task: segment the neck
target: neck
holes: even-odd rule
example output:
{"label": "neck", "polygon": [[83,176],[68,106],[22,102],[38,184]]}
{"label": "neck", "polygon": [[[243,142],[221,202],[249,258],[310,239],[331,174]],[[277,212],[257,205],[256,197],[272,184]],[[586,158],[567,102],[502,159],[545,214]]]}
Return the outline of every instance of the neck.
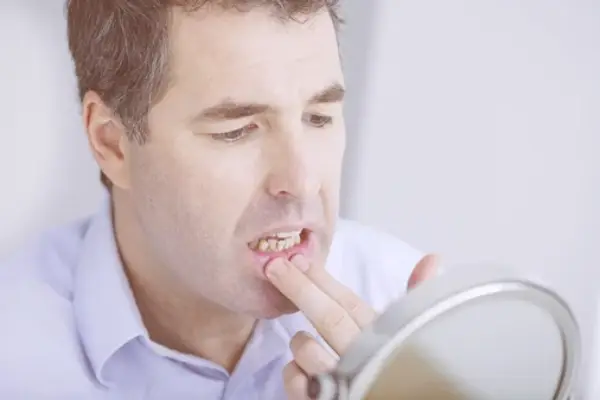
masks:
{"label": "neck", "polygon": [[207,299],[186,291],[183,285],[177,283],[156,261],[156,257],[151,256],[151,246],[146,245],[132,212],[128,212],[125,195],[113,192],[113,217],[115,234],[124,267],[142,319],[152,341],[179,352],[200,357],[220,365],[231,373],[237,364],[252,333],[256,320],[250,317],[238,314],[224,308]]}

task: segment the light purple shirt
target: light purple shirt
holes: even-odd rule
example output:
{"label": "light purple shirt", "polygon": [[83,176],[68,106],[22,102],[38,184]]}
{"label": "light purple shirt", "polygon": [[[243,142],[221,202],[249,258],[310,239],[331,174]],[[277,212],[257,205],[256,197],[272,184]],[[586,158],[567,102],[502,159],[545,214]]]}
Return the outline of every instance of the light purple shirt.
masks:
{"label": "light purple shirt", "polygon": [[[121,399],[132,400],[199,399],[251,400],[286,399],[282,378],[282,369],[291,359],[288,342],[296,332],[303,330],[316,334],[315,330],[300,313],[259,323],[235,371],[230,375],[221,367],[205,360],[171,350],[151,341],[141,319],[118,256],[112,229],[109,206],[107,201],[97,215],[47,232],[0,264],[0,398],[13,400],[54,399]],[[366,300],[378,311],[404,292],[408,276],[421,254],[393,237],[342,219],[338,225],[327,267],[332,274]]]}

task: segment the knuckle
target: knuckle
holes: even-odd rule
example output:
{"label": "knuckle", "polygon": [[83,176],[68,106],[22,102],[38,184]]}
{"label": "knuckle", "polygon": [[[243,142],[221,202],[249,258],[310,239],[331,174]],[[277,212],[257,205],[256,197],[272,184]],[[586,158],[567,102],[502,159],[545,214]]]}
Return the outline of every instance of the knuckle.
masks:
{"label": "knuckle", "polygon": [[309,357],[315,353],[318,349],[317,343],[311,338],[304,335],[295,335],[292,341],[292,352],[296,358],[300,358]]}
{"label": "knuckle", "polygon": [[326,313],[322,321],[322,327],[323,331],[329,334],[333,334],[337,331],[343,329],[350,321],[350,317],[348,313],[342,312],[332,312],[330,313]]}
{"label": "knuckle", "polygon": [[305,361],[303,360],[312,360],[316,359],[315,349],[308,345],[304,345],[304,346],[299,347],[296,351],[294,355],[295,360],[299,362],[300,363]]}
{"label": "knuckle", "polygon": [[313,339],[312,335],[304,331],[298,331],[292,338],[290,342],[290,346],[293,348],[294,346],[298,346]]}
{"label": "knuckle", "polygon": [[361,299],[356,296],[349,296],[340,302],[343,308],[348,311],[349,314],[360,327],[364,327],[372,322],[376,316],[375,311],[367,304]]}
{"label": "knuckle", "polygon": [[350,314],[355,314],[361,313],[364,307],[364,303],[360,299],[355,296],[351,296],[342,300],[343,306]]}

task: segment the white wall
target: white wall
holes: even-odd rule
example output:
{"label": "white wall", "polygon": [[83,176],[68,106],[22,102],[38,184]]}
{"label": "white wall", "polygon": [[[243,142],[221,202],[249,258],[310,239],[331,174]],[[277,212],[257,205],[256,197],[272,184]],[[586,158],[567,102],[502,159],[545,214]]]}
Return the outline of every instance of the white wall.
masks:
{"label": "white wall", "polygon": [[448,264],[484,261],[506,264],[545,278],[570,301],[581,320],[587,347],[591,342],[596,293],[600,286],[600,156],[600,1],[520,0],[476,1],[416,1],[382,0],[370,2],[348,0],[347,7],[351,16],[366,14],[365,8],[376,7],[369,44],[368,63],[366,86],[360,96],[364,106],[358,118],[350,112],[350,149],[345,185],[346,215],[391,231],[424,250],[442,253]]}
{"label": "white wall", "polygon": [[94,209],[101,194],[96,167],[90,154],[80,120],[75,81],[67,48],[63,6],[64,0],[0,0],[0,102],[0,182],[2,193],[0,197],[0,256],[40,229],[87,213]]}

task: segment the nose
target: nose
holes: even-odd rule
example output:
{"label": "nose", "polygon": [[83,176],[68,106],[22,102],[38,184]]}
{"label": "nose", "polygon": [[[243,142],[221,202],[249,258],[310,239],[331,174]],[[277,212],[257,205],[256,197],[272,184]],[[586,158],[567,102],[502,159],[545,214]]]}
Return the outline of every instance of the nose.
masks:
{"label": "nose", "polygon": [[290,197],[302,200],[310,198],[318,193],[320,187],[317,162],[311,156],[317,153],[316,149],[311,149],[310,142],[306,136],[300,132],[297,134],[292,133],[278,135],[277,139],[273,140],[271,148],[268,154],[270,159],[268,176],[266,182],[266,190],[271,196],[278,197]]}

